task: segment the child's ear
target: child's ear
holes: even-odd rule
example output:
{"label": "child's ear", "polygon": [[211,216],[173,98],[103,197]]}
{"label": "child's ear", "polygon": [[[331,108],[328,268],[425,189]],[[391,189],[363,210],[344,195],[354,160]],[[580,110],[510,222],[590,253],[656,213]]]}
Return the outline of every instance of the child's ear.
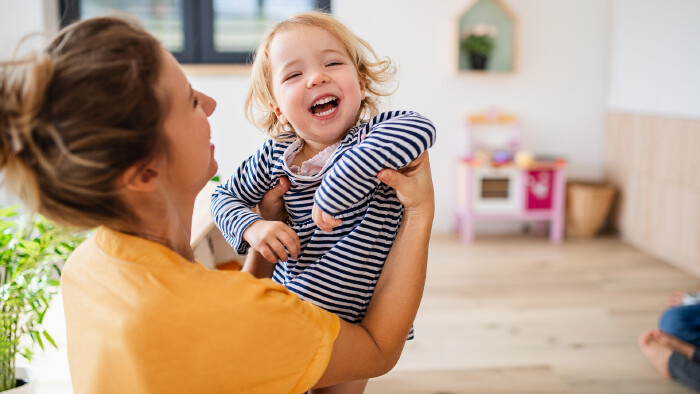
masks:
{"label": "child's ear", "polygon": [[278,119],[281,124],[285,124],[288,122],[287,118],[283,115],[279,107],[276,106],[274,102],[270,102],[269,105],[277,117]]}
{"label": "child's ear", "polygon": [[152,161],[147,164],[138,163],[131,166],[121,175],[120,180],[127,190],[138,192],[149,192],[155,190],[159,173],[157,168]]}

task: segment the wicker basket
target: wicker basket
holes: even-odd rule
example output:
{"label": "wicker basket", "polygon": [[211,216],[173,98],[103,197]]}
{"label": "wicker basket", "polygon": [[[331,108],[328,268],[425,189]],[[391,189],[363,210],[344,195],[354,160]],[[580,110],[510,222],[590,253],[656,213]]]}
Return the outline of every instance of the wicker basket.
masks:
{"label": "wicker basket", "polygon": [[597,234],[610,211],[615,194],[615,189],[612,185],[595,183],[581,182],[572,182],[567,185],[566,224],[566,232],[567,236],[576,237],[593,237]]}

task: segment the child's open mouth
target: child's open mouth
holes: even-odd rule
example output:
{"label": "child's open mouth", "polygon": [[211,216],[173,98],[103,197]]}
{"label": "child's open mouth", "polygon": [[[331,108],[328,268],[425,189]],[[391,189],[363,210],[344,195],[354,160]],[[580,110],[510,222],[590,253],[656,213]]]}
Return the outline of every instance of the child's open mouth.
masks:
{"label": "child's open mouth", "polygon": [[313,115],[318,117],[322,117],[327,116],[333,113],[337,109],[338,105],[338,101],[337,97],[332,96],[328,96],[318,100],[314,103],[312,105],[310,109]]}

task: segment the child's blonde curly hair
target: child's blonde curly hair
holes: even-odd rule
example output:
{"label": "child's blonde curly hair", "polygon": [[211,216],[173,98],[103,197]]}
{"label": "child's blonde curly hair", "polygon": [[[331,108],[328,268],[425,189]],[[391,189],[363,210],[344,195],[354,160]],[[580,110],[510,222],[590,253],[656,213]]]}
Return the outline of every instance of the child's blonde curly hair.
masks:
{"label": "child's blonde curly hair", "polygon": [[353,61],[358,74],[359,80],[365,82],[366,95],[362,101],[357,115],[357,119],[367,120],[378,114],[378,96],[389,96],[393,91],[384,91],[381,85],[394,77],[396,70],[389,58],[379,58],[368,43],[357,36],[344,25],[328,13],[315,11],[297,14],[284,21],[277,24],[265,35],[258,46],[252,67],[252,80],[246,96],[245,107],[245,115],[248,120],[276,141],[287,141],[297,139],[296,134],[291,124],[284,125],[280,123],[276,115],[269,105],[274,99],[271,83],[272,79],[269,52],[269,45],[277,34],[296,26],[313,26],[322,28],[338,38],[342,43],[349,56]]}

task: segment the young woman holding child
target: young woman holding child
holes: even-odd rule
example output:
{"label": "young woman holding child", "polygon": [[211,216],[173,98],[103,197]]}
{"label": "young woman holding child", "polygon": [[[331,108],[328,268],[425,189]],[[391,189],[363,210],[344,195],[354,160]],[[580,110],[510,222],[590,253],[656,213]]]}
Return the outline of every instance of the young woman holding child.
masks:
{"label": "young woman holding child", "polygon": [[[176,60],[144,28],[123,19],[106,17],[80,21],[63,29],[44,51],[32,59],[0,63],[0,165],[5,179],[30,207],[61,223],[88,228],[97,227],[95,234],[76,250],[64,267],[62,289],[66,321],[68,355],[74,393],[299,392],[386,373],[398,360],[418,307],[424,286],[428,244],[434,205],[427,154],[414,161],[415,168],[405,175],[389,169],[377,175],[395,189],[406,210],[366,316],[359,324],[351,324],[287,291],[284,287],[269,280],[260,280],[245,272],[209,271],[196,262],[189,242],[195,197],[217,169],[208,120],[215,108],[215,100],[191,88]],[[285,191],[282,183],[263,197],[259,211],[267,218],[280,216],[279,198]],[[260,264],[265,259],[253,250],[248,257],[248,265]]]}

